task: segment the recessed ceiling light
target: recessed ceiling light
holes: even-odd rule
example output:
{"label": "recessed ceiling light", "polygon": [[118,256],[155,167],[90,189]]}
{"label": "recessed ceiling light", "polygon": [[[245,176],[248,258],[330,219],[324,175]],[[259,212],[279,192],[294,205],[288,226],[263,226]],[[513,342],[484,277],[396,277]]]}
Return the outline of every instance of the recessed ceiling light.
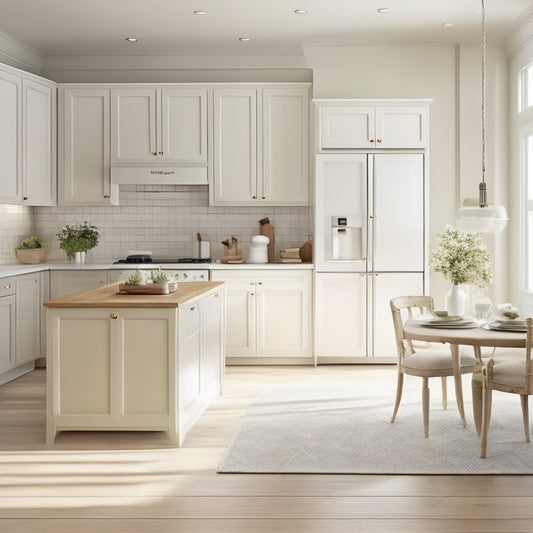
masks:
{"label": "recessed ceiling light", "polygon": [[132,42],[136,42],[139,40],[136,38],[132,37],[128,37],[124,39],[127,41],[130,42],[134,43]]}
{"label": "recessed ceiling light", "polygon": [[309,12],[305,9],[296,9],[295,8],[294,13],[299,14],[306,14]]}
{"label": "recessed ceiling light", "polygon": [[241,37],[238,39],[242,42],[247,42],[251,40],[251,38],[247,37]]}
{"label": "recessed ceiling light", "polygon": [[379,8],[378,7],[377,12],[383,14],[388,13],[392,10],[391,9],[387,7],[382,7],[384,8]]}
{"label": "recessed ceiling light", "polygon": [[198,15],[206,15],[207,13],[207,11],[199,10],[195,10],[197,11],[193,11],[193,14]]}
{"label": "recessed ceiling light", "polygon": [[454,26],[454,24],[449,22],[444,22],[442,25],[442,27],[446,28],[450,28]]}

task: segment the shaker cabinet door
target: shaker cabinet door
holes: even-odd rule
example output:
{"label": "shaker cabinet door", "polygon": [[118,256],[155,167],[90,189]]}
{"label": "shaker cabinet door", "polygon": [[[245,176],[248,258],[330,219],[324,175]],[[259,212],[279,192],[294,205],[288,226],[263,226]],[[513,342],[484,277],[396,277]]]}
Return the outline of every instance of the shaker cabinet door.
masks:
{"label": "shaker cabinet door", "polygon": [[110,146],[109,142],[110,122],[110,90],[98,88],[90,89],[76,89],[66,88],[61,91],[60,105],[59,179],[59,205],[110,205],[118,202],[118,186],[111,195],[110,170]]}
{"label": "shaker cabinet door", "polygon": [[156,145],[156,119],[157,105],[156,100],[157,94],[156,89],[112,89],[111,94],[111,164],[138,163],[142,162],[155,163],[158,153],[158,149]]}
{"label": "shaker cabinet door", "polygon": [[0,190],[0,203],[16,204],[20,203],[22,196],[21,154],[22,140],[21,133],[22,129],[21,114],[22,107],[21,78],[8,73],[0,71],[0,173],[0,182],[2,186]]}

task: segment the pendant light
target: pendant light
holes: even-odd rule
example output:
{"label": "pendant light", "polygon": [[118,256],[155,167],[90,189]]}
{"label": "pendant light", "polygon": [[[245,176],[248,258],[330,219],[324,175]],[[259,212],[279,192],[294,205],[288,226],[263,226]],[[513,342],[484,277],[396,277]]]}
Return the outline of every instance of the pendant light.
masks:
{"label": "pendant light", "polygon": [[464,231],[480,233],[499,233],[505,226],[508,219],[505,207],[503,206],[488,205],[487,197],[486,176],[486,47],[485,24],[485,11],[484,0],[481,0],[481,32],[482,36],[481,45],[481,121],[482,127],[481,180],[479,184],[479,206],[471,206],[465,205],[458,210],[457,219],[457,226]]}

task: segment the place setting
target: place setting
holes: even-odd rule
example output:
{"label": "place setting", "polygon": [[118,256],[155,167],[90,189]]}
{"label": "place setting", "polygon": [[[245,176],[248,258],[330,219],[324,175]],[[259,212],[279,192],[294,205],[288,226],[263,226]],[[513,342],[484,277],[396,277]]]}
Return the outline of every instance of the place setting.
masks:
{"label": "place setting", "polygon": [[423,315],[416,320],[417,324],[426,327],[449,329],[462,329],[475,328],[479,326],[479,321],[471,317],[455,315],[449,315],[444,312],[435,312],[435,314],[429,315]]}
{"label": "place setting", "polygon": [[481,324],[481,328],[489,330],[510,332],[526,333],[527,329],[526,320],[521,319],[517,308],[510,304],[497,304],[497,308],[499,315],[488,319]]}

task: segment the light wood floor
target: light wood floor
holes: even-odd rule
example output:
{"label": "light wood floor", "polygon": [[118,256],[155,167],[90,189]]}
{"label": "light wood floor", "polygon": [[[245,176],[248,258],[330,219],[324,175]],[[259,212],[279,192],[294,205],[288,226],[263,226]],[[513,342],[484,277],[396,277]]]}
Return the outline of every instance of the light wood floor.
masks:
{"label": "light wood floor", "polygon": [[263,383],[308,381],[391,379],[391,410],[395,384],[395,369],[391,366],[323,366],[319,367],[228,367],[224,395],[215,401],[189,433],[182,448],[172,448],[162,433],[60,433],[54,445],[45,446],[45,371],[41,369],[0,387],[0,532],[104,533],[111,532],[145,533],[160,532],[258,533],[298,532],[313,533],[358,532],[529,532],[533,531],[533,478],[529,476],[400,476],[366,475],[242,475],[216,474],[216,467],[231,436],[245,410]]}

